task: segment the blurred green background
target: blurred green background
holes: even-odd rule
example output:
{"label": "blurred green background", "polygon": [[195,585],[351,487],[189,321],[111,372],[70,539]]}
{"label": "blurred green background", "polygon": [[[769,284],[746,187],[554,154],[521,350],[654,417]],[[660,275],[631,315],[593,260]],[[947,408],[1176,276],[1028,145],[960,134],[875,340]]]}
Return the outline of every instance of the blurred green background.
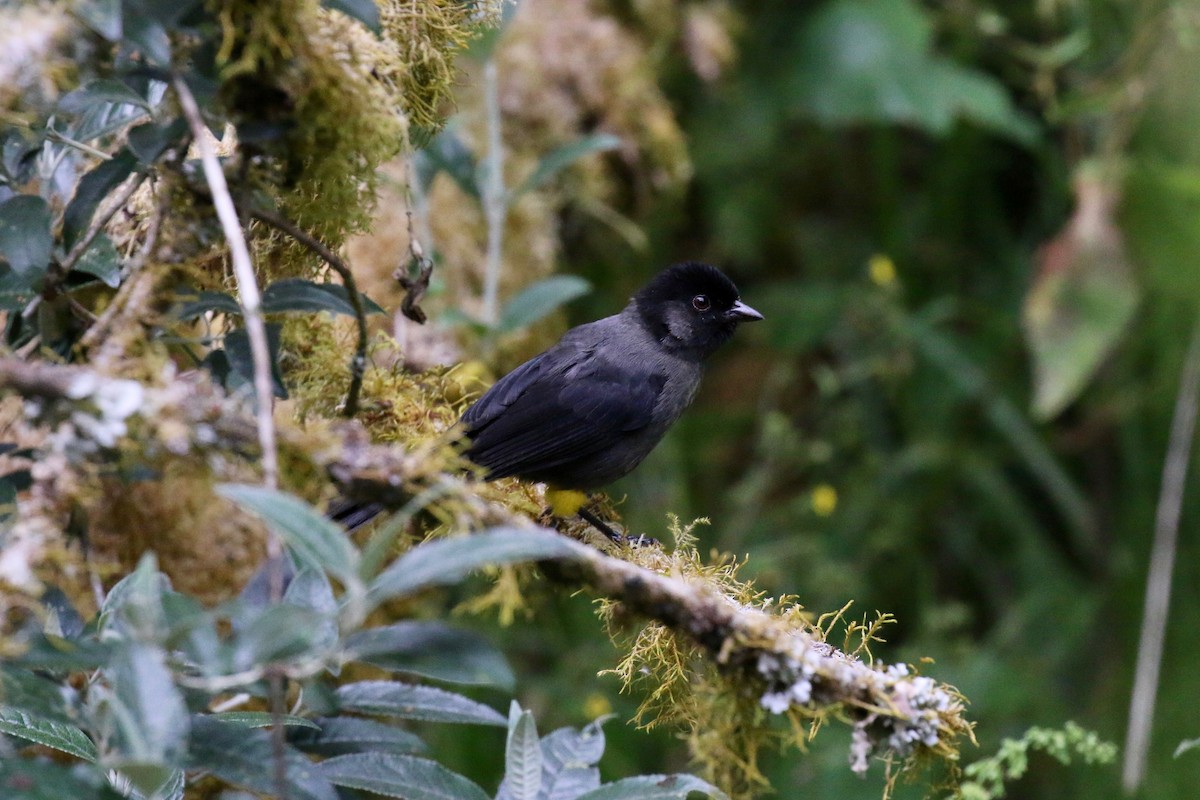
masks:
{"label": "blurred green background", "polygon": [[[889,661],[933,659],[924,669],[966,694],[981,746],[963,754],[968,762],[1032,725],[1081,724],[1120,744],[1124,740],[1155,513],[1174,403],[1200,294],[1200,77],[1196,3],[1047,0],[1016,2],[873,0],[647,3],[628,1],[591,6],[585,13],[632,31],[649,55],[655,81],[682,132],[692,172],[671,191],[649,191],[632,176],[614,204],[645,236],[631,238],[565,200],[557,269],[586,276],[595,290],[568,308],[571,323],[614,312],[636,286],[665,263],[696,257],[722,266],[767,321],[743,328],[712,364],[700,399],[650,460],[612,492],[632,528],[663,532],[667,513],[710,517],[701,545],[750,557],[747,569],[770,594],[793,593],[818,614],[854,601],[854,614],[893,613],[899,619],[876,654]],[[594,677],[616,654],[596,633],[587,600],[558,598],[529,626],[498,634],[514,659],[523,703],[536,709],[541,730],[582,722],[610,703],[627,720],[638,698],[616,695],[616,679]],[[1170,619],[1143,798],[1196,798],[1200,754],[1172,755],[1181,740],[1200,736],[1200,696],[1196,473],[1186,487]],[[848,731],[826,730],[808,754],[771,758],[767,771],[781,797],[877,798],[880,768],[860,782],[845,767]],[[1029,776],[1009,791],[1018,798],[1120,797],[1120,765],[1068,768],[1036,755]],[[687,754],[669,731],[640,734],[616,721],[604,767],[610,776],[683,768]],[[517,11],[552,27],[567,5],[528,2]],[[455,731],[440,747],[461,750],[448,764],[476,762],[472,740]],[[928,788],[900,785],[897,797],[920,797]],[[658,11],[684,26],[671,32]],[[516,118],[505,135],[522,135]]]}

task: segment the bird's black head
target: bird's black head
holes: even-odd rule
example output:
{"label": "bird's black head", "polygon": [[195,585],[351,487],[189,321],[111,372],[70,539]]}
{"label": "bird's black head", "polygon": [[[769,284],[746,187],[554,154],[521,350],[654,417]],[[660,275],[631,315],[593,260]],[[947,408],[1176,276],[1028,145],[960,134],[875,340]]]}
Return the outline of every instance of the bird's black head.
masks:
{"label": "bird's black head", "polygon": [[657,275],[633,297],[631,304],[643,322],[665,346],[671,349],[691,352],[702,358],[709,355],[730,337],[740,322],[762,320],[762,315],[740,301],[737,289],[731,280],[716,268],[700,262],[688,262],[669,267]]}

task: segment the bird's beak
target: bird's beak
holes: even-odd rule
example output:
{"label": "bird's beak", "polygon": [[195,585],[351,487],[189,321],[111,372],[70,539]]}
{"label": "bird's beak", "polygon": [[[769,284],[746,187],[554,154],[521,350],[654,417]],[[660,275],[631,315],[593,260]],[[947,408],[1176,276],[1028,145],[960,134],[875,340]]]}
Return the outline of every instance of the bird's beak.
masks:
{"label": "bird's beak", "polygon": [[763,315],[758,311],[738,300],[727,313],[727,316],[737,321],[756,321],[764,319]]}

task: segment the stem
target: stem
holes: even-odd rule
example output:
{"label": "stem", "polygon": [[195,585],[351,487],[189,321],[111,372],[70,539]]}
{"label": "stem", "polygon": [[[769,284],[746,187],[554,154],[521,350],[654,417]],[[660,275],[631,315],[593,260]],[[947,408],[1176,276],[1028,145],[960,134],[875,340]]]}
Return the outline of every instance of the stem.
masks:
{"label": "stem", "polygon": [[1148,573],[1143,616],[1127,734],[1122,779],[1124,791],[1130,795],[1136,792],[1144,779],[1167,624],[1173,570],[1181,511],[1200,398],[1200,319],[1194,327],[1177,395],[1155,521],[1155,534]]}
{"label": "stem", "polygon": [[[258,400],[256,418],[262,453],[264,486],[275,489],[278,484],[278,473],[275,431],[272,418],[273,392],[269,347],[261,309],[261,297],[245,237],[223,172],[212,147],[196,101],[185,81],[176,75],[173,83],[183,112],[193,133],[195,144],[199,151],[206,180],[212,196],[212,201],[231,251],[231,258],[238,286],[238,296],[250,343],[254,370],[254,384]],[[280,546],[273,535],[269,540],[276,552],[269,555],[278,555]]]}
{"label": "stem", "polygon": [[483,300],[483,321],[489,325],[494,325],[498,319],[498,298],[504,225],[507,212],[507,200],[503,179],[503,151],[498,93],[498,70],[494,59],[489,58],[484,67],[484,92],[487,138],[487,153],[485,161],[485,180],[482,189],[482,197],[488,233],[485,266],[485,280]]}

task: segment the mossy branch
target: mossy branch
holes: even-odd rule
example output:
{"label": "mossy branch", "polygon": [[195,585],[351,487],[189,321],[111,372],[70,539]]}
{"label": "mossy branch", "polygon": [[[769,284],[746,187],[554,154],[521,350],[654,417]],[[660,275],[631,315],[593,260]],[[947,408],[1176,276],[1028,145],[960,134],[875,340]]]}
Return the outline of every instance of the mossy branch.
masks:
{"label": "mossy branch", "polygon": [[[573,560],[541,564],[542,572],[557,583],[584,588],[627,612],[661,624],[694,646],[695,654],[709,661],[742,696],[752,698],[764,721],[771,715],[785,715],[794,721],[815,718],[843,720],[852,727],[851,768],[864,773],[872,756],[907,758],[929,756],[954,761],[961,739],[972,734],[964,715],[964,700],[954,688],[915,673],[905,664],[885,665],[845,652],[822,640],[821,632],[794,614],[775,613],[766,604],[735,599],[716,578],[671,568],[670,556],[642,558],[636,550],[617,551],[617,556],[582,546]],[[68,402],[55,417],[76,423],[81,414],[94,414],[101,424],[84,426],[75,437],[104,425],[119,426],[116,436],[125,436],[126,423],[139,415],[154,415],[153,424],[129,426],[140,436],[181,427],[163,424],[162,414],[174,414],[188,424],[221,422],[202,436],[206,447],[241,452],[253,438],[253,425],[232,401],[224,409],[213,408],[219,392],[203,392],[179,378],[163,387],[149,387],[82,369],[0,359],[0,386],[27,396]],[[432,468],[430,454],[372,444],[360,424],[345,421],[319,447],[310,441],[307,456],[350,497],[398,509],[435,481],[464,501],[468,525],[529,524],[528,520],[479,497],[477,484],[446,472],[444,460]],[[114,405],[113,396],[129,400]]]}

